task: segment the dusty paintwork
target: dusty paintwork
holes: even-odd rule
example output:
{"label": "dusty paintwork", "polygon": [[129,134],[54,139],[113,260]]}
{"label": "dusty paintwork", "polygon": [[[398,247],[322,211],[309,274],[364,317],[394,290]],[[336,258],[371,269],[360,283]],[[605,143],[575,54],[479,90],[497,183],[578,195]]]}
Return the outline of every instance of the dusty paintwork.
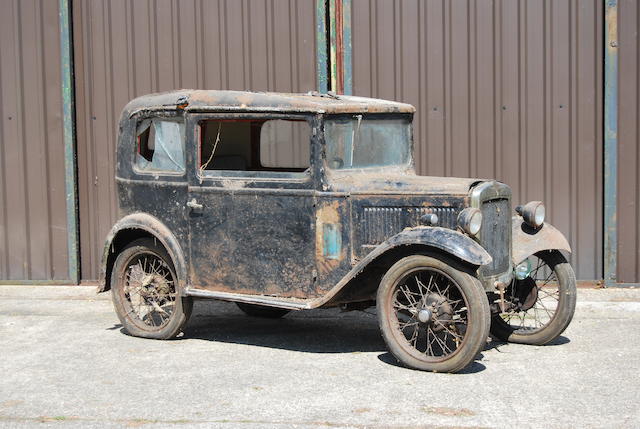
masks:
{"label": "dusty paintwork", "polygon": [[[410,194],[423,195],[427,190],[430,195],[437,194],[454,195],[466,198],[472,186],[482,180],[478,179],[428,176],[417,176],[413,169],[397,170],[386,171],[383,176],[377,171],[368,171],[364,170],[357,175],[350,172],[331,171],[327,173],[328,180],[332,183],[331,190],[338,192],[348,192],[352,194],[364,193],[369,194],[389,194],[400,193],[404,195]],[[429,205],[429,200],[424,202]]]}
{"label": "dusty paintwork", "polygon": [[[117,254],[131,241],[141,237],[154,237],[166,248],[174,263],[181,294],[295,309],[323,307],[357,303],[358,308],[372,304],[378,284],[389,267],[401,257],[418,253],[447,255],[479,278],[487,292],[495,292],[495,280],[508,281],[512,278],[513,260],[540,250],[542,242],[568,251],[550,224],[528,235],[511,230],[511,192],[508,186],[491,180],[416,176],[412,161],[402,167],[332,170],[326,160],[325,119],[348,113],[383,118],[410,120],[415,108],[401,103],[355,97],[312,94],[289,94],[224,91],[181,90],[135,98],[124,108],[120,124],[116,174],[120,218],[106,239],[99,291],[109,290],[110,272]],[[222,170],[204,176],[199,169],[200,122],[211,119],[261,121],[276,118],[293,118],[310,124],[310,167],[302,173],[281,172],[278,176],[248,174],[251,170],[232,171]],[[186,161],[184,174],[144,173],[133,168],[137,148],[136,127],[143,120],[157,117],[172,118],[184,123]],[[482,233],[473,239],[459,227],[458,213],[470,206],[477,207],[486,215]]]}
{"label": "dusty paintwork", "polygon": [[288,112],[333,114],[342,113],[415,113],[415,108],[408,104],[368,98],[342,95],[338,96],[314,93],[300,94],[257,92],[207,90],[199,90],[185,89],[168,92],[147,95],[134,99],[126,105],[123,111],[123,116],[130,116],[142,110],[159,110],[178,107],[189,112]]}

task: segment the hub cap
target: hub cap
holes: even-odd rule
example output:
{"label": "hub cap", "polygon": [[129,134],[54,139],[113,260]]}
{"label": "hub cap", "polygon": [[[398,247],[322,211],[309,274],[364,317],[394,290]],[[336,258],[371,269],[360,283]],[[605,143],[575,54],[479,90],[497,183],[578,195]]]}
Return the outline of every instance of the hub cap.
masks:
{"label": "hub cap", "polygon": [[468,321],[467,307],[466,302],[457,284],[450,278],[439,270],[431,269],[420,269],[411,273],[399,282],[395,293],[393,305],[399,333],[413,353],[424,355],[429,359],[436,361],[447,359],[458,351],[465,339]]}

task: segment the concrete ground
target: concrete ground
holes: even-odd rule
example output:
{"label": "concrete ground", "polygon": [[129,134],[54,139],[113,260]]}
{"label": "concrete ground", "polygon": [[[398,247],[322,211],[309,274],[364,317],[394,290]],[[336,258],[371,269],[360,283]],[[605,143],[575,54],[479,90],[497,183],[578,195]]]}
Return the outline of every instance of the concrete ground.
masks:
{"label": "concrete ground", "polygon": [[457,427],[640,427],[640,289],[579,290],[576,317],[564,335],[553,345],[538,347],[489,342],[478,361],[461,374],[432,374],[401,368],[386,351],[374,316],[359,312],[341,313],[335,309],[292,313],[277,321],[248,318],[232,304],[199,300],[183,338],[172,341],[145,340],[125,335],[112,308],[109,294],[95,295],[93,288],[0,286],[0,427],[220,427],[224,428]]}

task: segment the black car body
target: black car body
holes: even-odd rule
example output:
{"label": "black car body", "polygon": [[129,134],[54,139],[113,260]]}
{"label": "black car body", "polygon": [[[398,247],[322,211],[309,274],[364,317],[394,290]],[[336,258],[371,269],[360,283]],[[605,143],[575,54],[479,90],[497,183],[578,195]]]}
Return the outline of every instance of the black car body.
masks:
{"label": "black car body", "polygon": [[[415,108],[406,104],[366,98],[323,94],[288,94],[223,91],[183,90],[140,97],[126,105],[120,121],[117,157],[118,220],[107,237],[101,269],[100,292],[108,289],[118,281],[113,274],[117,256],[135,240],[151,239],[165,250],[175,275],[173,290],[182,300],[190,297],[222,299],[267,308],[294,310],[338,306],[362,308],[375,304],[379,286],[388,270],[402,258],[415,254],[440,255],[472,275],[488,298],[488,306],[495,315],[514,307],[516,300],[504,296],[514,294],[514,268],[530,256],[545,251],[571,251],[565,238],[548,223],[527,222],[541,205],[535,202],[513,213],[510,187],[493,180],[417,176],[413,167],[411,122]],[[479,232],[469,234],[469,222],[481,223]],[[527,292],[518,299],[523,302],[533,291],[530,285]],[[147,275],[145,289],[154,281]]]}

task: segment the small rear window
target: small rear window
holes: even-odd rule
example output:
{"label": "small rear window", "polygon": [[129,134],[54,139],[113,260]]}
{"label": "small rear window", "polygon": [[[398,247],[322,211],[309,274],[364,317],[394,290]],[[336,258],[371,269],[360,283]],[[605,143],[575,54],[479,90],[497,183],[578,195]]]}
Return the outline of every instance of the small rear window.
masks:
{"label": "small rear window", "polygon": [[137,144],[137,151],[135,159],[135,167],[138,171],[156,173],[160,172],[171,173],[185,173],[184,134],[184,123],[179,121],[164,119],[147,119],[138,123],[136,132]]}

